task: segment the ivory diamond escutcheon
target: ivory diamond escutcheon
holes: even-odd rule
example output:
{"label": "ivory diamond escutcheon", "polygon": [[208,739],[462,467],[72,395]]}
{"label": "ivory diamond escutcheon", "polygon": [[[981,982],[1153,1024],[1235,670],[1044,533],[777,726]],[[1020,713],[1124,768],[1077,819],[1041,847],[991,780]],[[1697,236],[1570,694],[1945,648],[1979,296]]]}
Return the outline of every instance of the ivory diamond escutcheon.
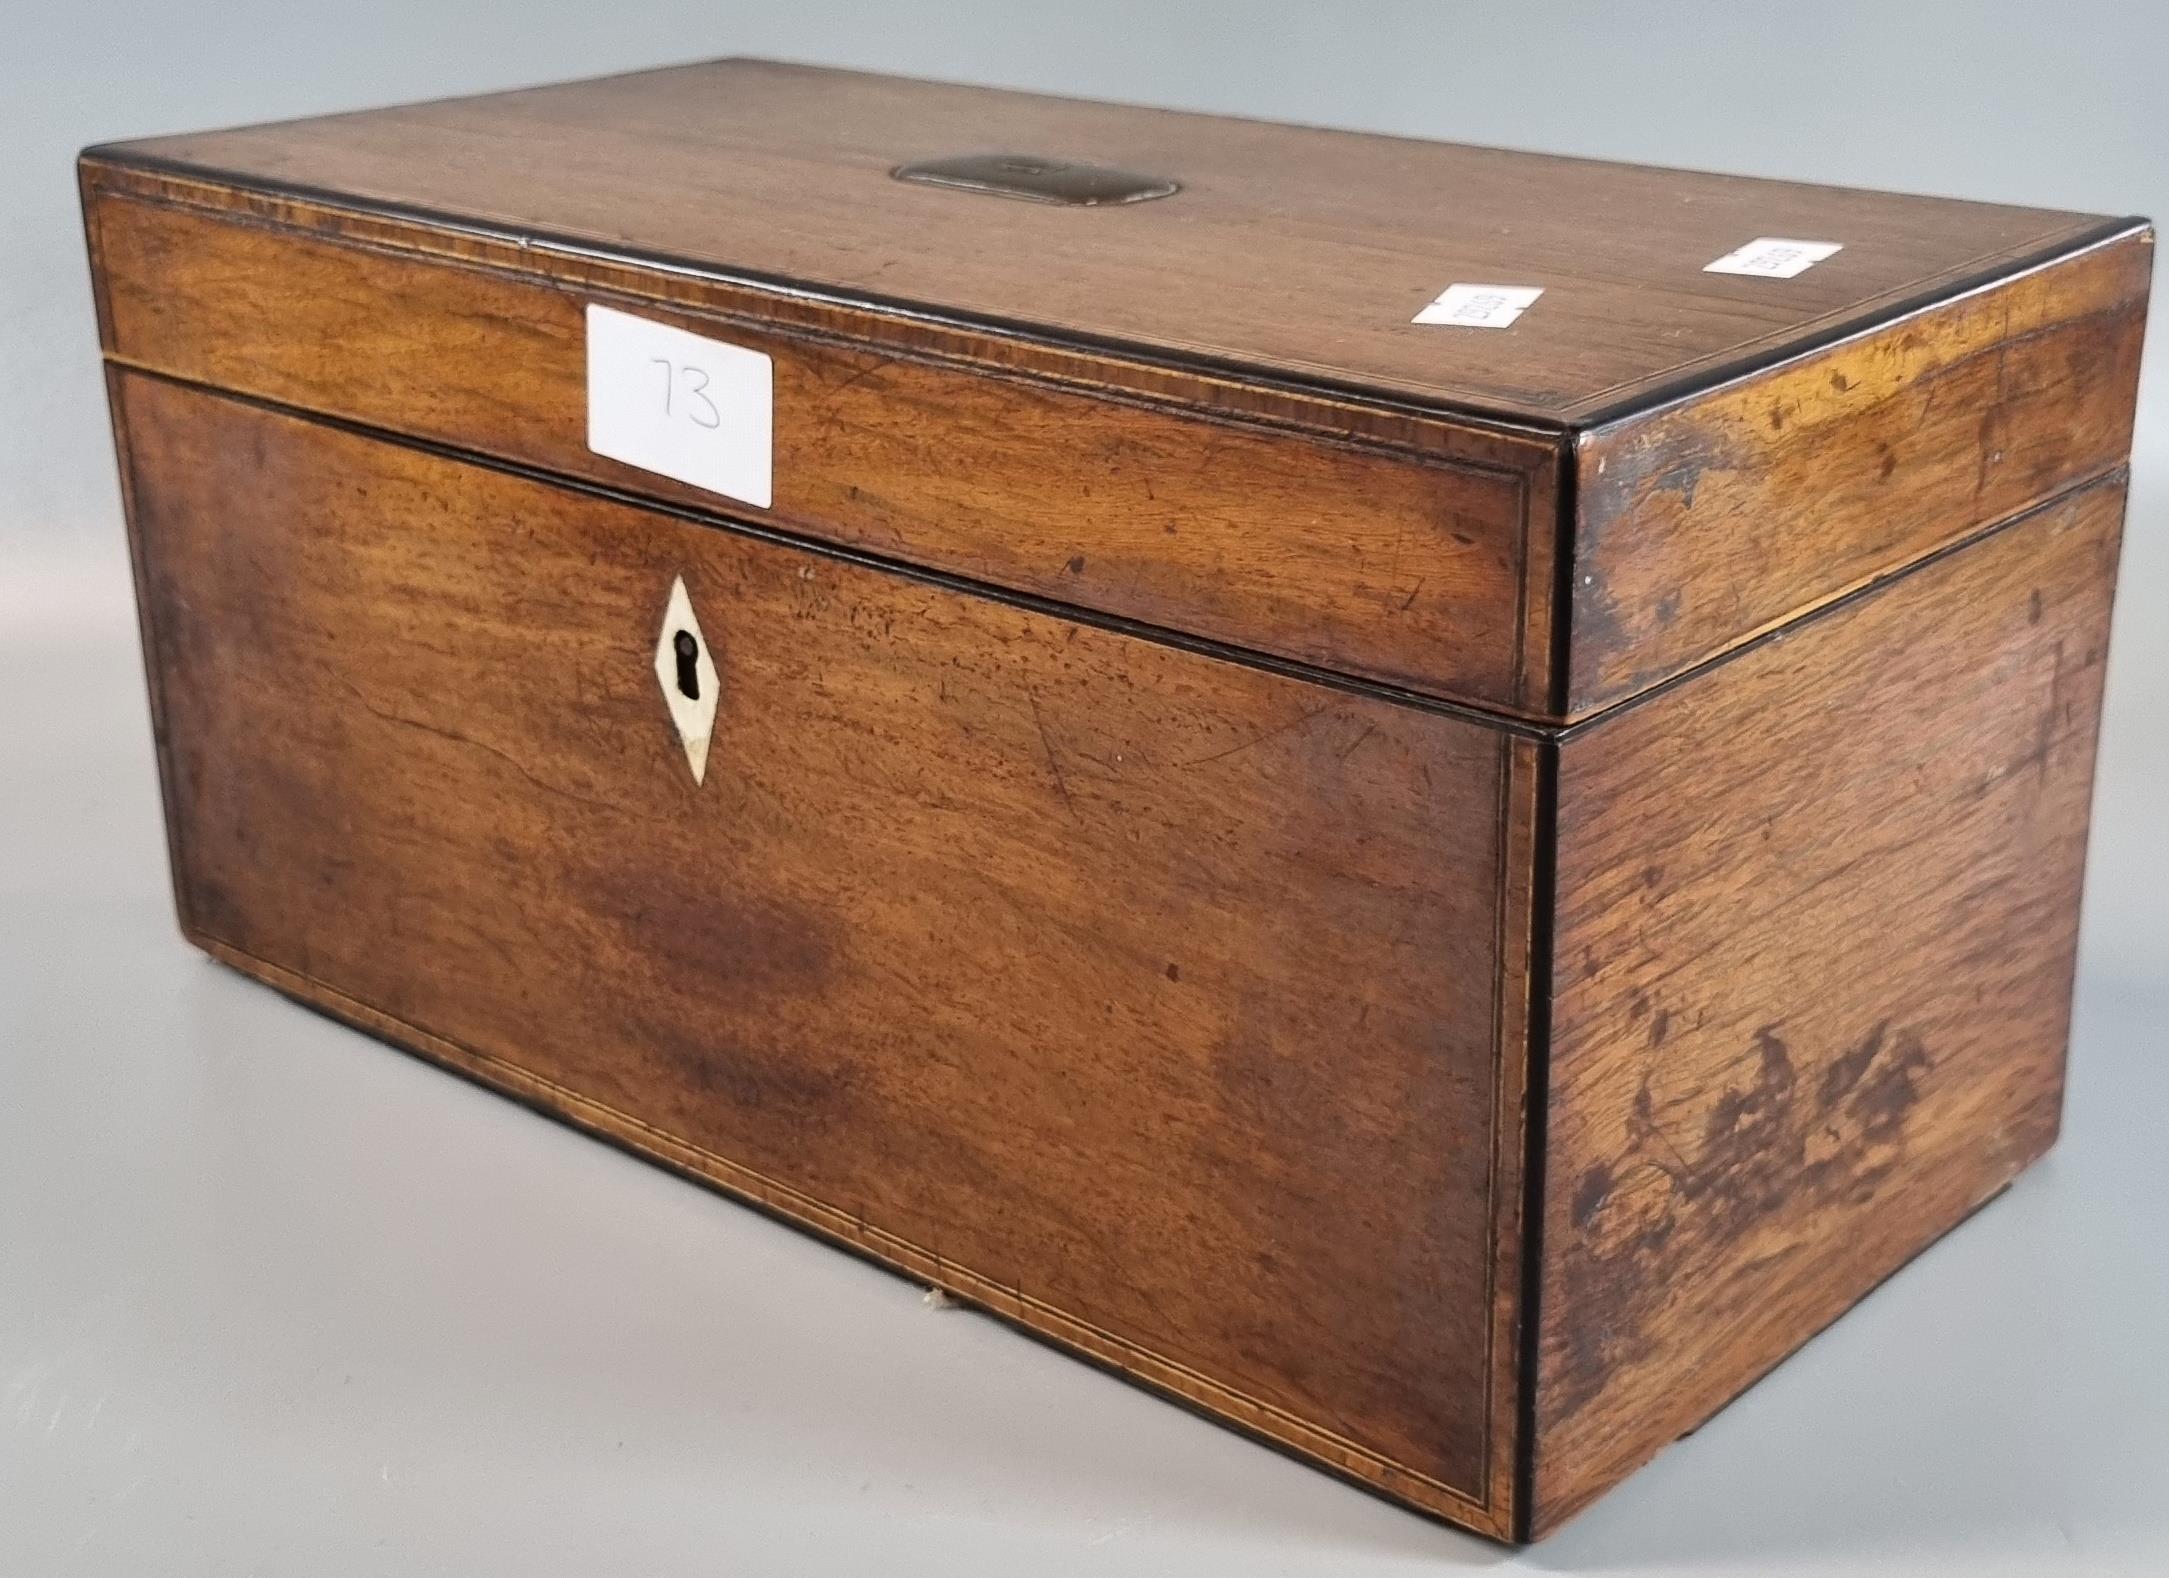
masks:
{"label": "ivory diamond escutcheon", "polygon": [[719,678],[706,639],[699,626],[682,576],[674,578],[655,652],[655,671],[696,786],[703,781],[719,694]]}

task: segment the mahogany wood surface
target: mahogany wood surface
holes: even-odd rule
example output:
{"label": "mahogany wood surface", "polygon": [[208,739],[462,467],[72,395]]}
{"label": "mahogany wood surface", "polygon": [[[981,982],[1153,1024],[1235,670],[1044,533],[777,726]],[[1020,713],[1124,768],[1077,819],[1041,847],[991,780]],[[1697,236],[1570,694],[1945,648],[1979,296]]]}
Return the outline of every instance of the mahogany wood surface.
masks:
{"label": "mahogany wood surface", "polygon": [[1769,371],[1581,435],[1571,577],[1572,654],[1563,714],[1585,715],[2119,464],[2128,453],[2154,248],[2144,228]]}
{"label": "mahogany wood surface", "polygon": [[[534,89],[125,145],[116,154],[214,172],[269,190],[311,189],[448,216],[552,246],[646,253],[701,269],[932,309],[1061,338],[1130,346],[1525,420],[1567,421],[1691,374],[1846,326],[1995,264],[2065,247],[2097,228],[2087,216],[1640,167],[1076,101],[754,60],[729,60]],[[1115,208],[1063,208],[893,180],[902,163],[969,153],[1013,153],[1092,162],[1180,181],[1176,196]],[[1548,295],[1508,332],[1455,331],[1410,320],[1454,282],[1543,286]],[[1842,242],[1843,252],[1789,281],[1706,274],[1704,265],[1764,235]]]}
{"label": "mahogany wood surface", "polygon": [[1531,1522],[1539,1534],[1724,1403],[2002,1186],[2054,1140],[2059,1117],[2098,709],[2124,493],[2117,477],[2036,513],[1902,580],[1569,736],[1561,750]]}
{"label": "mahogany wood surface", "polygon": [[[753,62],[727,63],[90,151],[80,166],[183,930],[210,953],[320,1008],[896,1267],[1409,1505],[1503,1539],[1538,1536],[1723,1404],[2001,1185],[2055,1136],[2098,702],[2153,239],[2144,224],[1226,121]],[[596,301],[770,355],[775,375],[773,505],[756,509],[588,450],[583,311]],[[889,179],[894,164],[993,151],[1088,160],[1179,182],[1173,196],[1069,209]],[[653,665],[672,581],[683,576],[721,683],[705,783],[688,772]],[[1455,280],[1545,288],[1512,329],[1456,331],[1407,320]],[[1844,243],[1793,280],[1708,275],[1702,265],[1762,234]]]}
{"label": "mahogany wood surface", "polygon": [[[1550,656],[1541,627],[1525,642],[1525,585],[1549,597],[1549,560],[1526,566],[1524,520],[1532,489],[1549,502],[1558,446],[1412,419],[1383,419],[1366,435],[1344,402],[1282,400],[1269,415],[1109,399],[1082,368],[1059,380],[955,360],[906,326],[857,321],[806,333],[740,312],[701,310],[465,262],[432,261],[220,216],[200,206],[107,199],[93,207],[111,346],[129,364],[703,508],[723,508],[797,533],[1304,662],[1513,710],[1541,702]],[[599,299],[775,358],[774,508],[760,511],[592,453],[586,446],[584,305]]]}
{"label": "mahogany wood surface", "polygon": [[[1926,305],[1758,378],[1709,388],[1576,434],[1486,432],[1453,415],[1417,415],[1314,391],[1269,390],[1059,349],[1003,345],[860,307],[819,305],[625,265],[538,263],[522,246],[91,160],[84,174],[107,349],[116,361],[740,517],[1157,627],[1528,719],[1574,719],[1823,604],[2118,461],[2129,438],[2153,237],[2141,226],[1954,301]],[[777,363],[775,508],[760,511],[593,454],[585,446],[582,308],[596,299],[769,353]]]}
{"label": "mahogany wood surface", "polygon": [[[200,942],[298,992],[624,1138],[710,1159],[717,1179],[1058,1337],[1405,1497],[1499,1532],[1510,1526],[1512,1352],[1496,1310],[1516,1296],[1519,1056],[1502,1065],[1509,913],[1526,916],[1527,861],[1508,867],[1511,742],[1495,729],[1250,669],[332,429],[131,374],[114,384],[125,428],[184,927]],[[684,576],[721,677],[717,736],[697,787],[669,729],[651,658],[674,576]]]}

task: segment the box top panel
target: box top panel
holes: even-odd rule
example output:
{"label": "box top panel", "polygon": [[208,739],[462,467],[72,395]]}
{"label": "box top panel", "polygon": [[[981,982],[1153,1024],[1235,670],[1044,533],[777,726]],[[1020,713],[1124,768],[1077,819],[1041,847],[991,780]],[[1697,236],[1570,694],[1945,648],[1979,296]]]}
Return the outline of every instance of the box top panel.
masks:
{"label": "box top panel", "polygon": [[[2110,232],[2120,224],[2081,215],[1649,168],[1117,106],[737,59],[458,100],[127,144],[102,155],[185,167],[247,185],[390,209],[554,243],[1332,389],[1545,426],[1580,426],[1707,384]],[[1543,291],[1505,327],[1412,321],[1455,284]],[[1016,201],[961,185],[893,179],[900,165],[1013,155],[1023,164],[964,170],[961,180],[1054,185],[1093,202]],[[1787,277],[1802,254],[1749,260],[1750,273],[1709,273],[1706,266],[1765,237],[1841,248]],[[1097,172],[1035,170],[1033,162],[1092,165],[1178,185],[1174,194],[1124,202],[1120,182]]]}

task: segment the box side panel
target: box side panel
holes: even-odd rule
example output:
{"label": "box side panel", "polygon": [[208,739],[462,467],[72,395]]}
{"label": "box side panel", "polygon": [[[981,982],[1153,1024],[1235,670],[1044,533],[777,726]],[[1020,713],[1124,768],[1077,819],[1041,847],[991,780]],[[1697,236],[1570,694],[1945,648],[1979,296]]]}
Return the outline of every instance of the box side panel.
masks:
{"label": "box side panel", "polygon": [[2001,1187],[2057,1133],[2100,689],[2124,494],[2117,475],[1565,738],[1560,769],[1556,936],[1535,1408],[1533,1524],[1542,1533],[1722,1405]]}
{"label": "box side panel", "polygon": [[[130,439],[152,652],[167,697],[167,756],[188,929],[217,955],[425,1054],[737,1192],[1390,1495],[1490,1533],[1510,1529],[1519,1146],[1512,933],[1527,917],[1516,769],[1528,749],[1492,727],[1237,664],[127,373],[115,380]],[[713,739],[698,783],[675,734],[655,654],[681,576],[713,664]]]}
{"label": "box side panel", "polygon": [[[110,355],[127,365],[777,528],[1094,611],[1438,696],[1516,712],[1541,708],[1550,688],[1551,509],[1544,505],[1542,551],[1532,561],[1524,525],[1532,488],[1552,499],[1556,445],[1466,433],[1440,422],[1167,375],[1155,397],[1116,386],[1108,358],[967,344],[956,333],[881,314],[591,262],[542,263],[510,245],[379,223],[298,202],[267,215],[218,210],[237,195],[170,180],[156,202],[99,188],[127,173],[92,170]],[[594,453],[588,448],[585,307],[596,301],[773,358],[773,508],[757,508]]]}
{"label": "box side panel", "polygon": [[1570,655],[1564,712],[1578,717],[1660,681],[2117,465],[2128,455],[2153,248],[2151,231],[2141,229],[1776,368],[1584,435],[1578,456],[1579,512],[1572,549]]}

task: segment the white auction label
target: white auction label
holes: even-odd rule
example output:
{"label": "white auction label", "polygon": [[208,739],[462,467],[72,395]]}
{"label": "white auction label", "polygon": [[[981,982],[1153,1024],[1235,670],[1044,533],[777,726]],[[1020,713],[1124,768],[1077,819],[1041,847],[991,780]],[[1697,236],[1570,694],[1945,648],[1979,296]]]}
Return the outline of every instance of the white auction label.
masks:
{"label": "white auction label", "polygon": [[1544,293],[1540,287],[1456,283],[1450,286],[1412,318],[1412,323],[1487,328],[1506,328]]}
{"label": "white auction label", "polygon": [[765,509],[772,503],[773,366],[770,356],[591,303],[586,310],[587,364],[587,443],[591,452]]}
{"label": "white auction label", "polygon": [[1705,266],[1704,272],[1780,278],[1791,278],[1842,250],[1842,244],[1826,242],[1764,237],[1756,239]]}

